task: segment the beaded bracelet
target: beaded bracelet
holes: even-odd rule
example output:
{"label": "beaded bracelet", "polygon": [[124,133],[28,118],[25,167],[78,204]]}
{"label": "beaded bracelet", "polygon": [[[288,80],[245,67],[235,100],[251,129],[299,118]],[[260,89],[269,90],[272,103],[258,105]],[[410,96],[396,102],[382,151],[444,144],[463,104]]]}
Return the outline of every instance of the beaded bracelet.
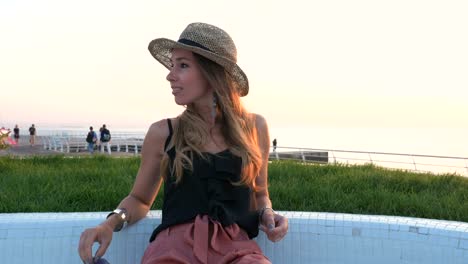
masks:
{"label": "beaded bracelet", "polygon": [[270,211],[271,209],[274,214],[275,212],[272,208],[268,207],[263,207],[260,212],[259,215],[259,222],[262,223],[263,217],[265,210],[269,209]]}

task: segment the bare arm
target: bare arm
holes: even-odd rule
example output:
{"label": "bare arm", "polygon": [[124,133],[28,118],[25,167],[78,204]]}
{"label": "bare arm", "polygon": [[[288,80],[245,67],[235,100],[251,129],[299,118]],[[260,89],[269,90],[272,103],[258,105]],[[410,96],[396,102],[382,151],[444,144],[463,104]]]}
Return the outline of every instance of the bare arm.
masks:
{"label": "bare arm", "polygon": [[257,132],[257,138],[259,146],[262,156],[262,165],[259,174],[256,178],[256,184],[260,190],[256,194],[256,198],[257,208],[260,209],[266,207],[272,208],[272,204],[269,196],[268,187],[268,161],[269,157],[270,141],[268,127],[266,120],[260,115],[256,115],[255,119],[255,123]]}
{"label": "bare arm", "polygon": [[[141,163],[132,189],[129,195],[120,202],[117,208],[126,208],[128,216],[127,214],[129,224],[132,224],[145,217],[150,209],[156,197],[162,182],[162,178],[160,174],[160,164],[164,151],[164,143],[168,135],[168,128],[166,120],[161,120],[151,125],[143,144],[141,156]],[[114,228],[120,223],[118,217],[111,216],[108,220],[112,228]]]}
{"label": "bare arm", "polygon": [[257,133],[258,144],[262,154],[262,165],[259,174],[256,179],[256,183],[260,190],[256,194],[257,209],[268,208],[270,209],[264,209],[260,221],[260,228],[266,233],[269,240],[276,242],[282,239],[286,234],[288,230],[288,219],[274,212],[271,200],[270,199],[268,189],[268,164],[270,145],[270,141],[268,128],[266,120],[261,115],[256,115],[255,121]]}
{"label": "bare arm", "polygon": [[[128,220],[130,224],[134,223],[144,217],[145,217],[155,199],[161,185],[162,179],[160,172],[160,164],[164,151],[164,143],[169,133],[166,120],[161,120],[151,125],[145,138],[142,149],[141,162],[134,185],[129,195],[120,202],[117,208],[126,208]],[[98,242],[100,246],[96,252],[96,257],[103,256],[111,242],[113,230],[122,223],[120,218],[114,214],[99,225],[93,228],[86,229],[81,235],[78,251],[82,260],[89,263],[93,263],[92,246],[94,242]]]}

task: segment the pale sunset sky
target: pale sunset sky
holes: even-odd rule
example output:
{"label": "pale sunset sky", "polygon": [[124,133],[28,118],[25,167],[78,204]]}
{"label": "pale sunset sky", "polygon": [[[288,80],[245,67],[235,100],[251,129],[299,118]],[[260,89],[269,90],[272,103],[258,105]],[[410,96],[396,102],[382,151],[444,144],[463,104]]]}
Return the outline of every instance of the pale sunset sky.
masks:
{"label": "pale sunset sky", "polygon": [[1,94],[0,125],[9,124],[85,125],[106,123],[116,127],[136,127],[147,128],[153,121],[178,115],[184,108],[175,104],[166,78],[167,70],[149,55],[147,45],[153,38],[166,37],[176,40],[188,23],[204,22],[216,25],[227,31],[235,41],[238,51],[238,63],[250,79],[250,93],[243,101],[247,108],[266,117],[270,127],[300,126],[339,127],[369,127],[468,128],[468,1],[391,0],[269,1],[242,0],[238,1],[186,1],[178,0],[124,1],[114,0],[84,1],[44,0],[1,0],[0,5],[0,88]]}

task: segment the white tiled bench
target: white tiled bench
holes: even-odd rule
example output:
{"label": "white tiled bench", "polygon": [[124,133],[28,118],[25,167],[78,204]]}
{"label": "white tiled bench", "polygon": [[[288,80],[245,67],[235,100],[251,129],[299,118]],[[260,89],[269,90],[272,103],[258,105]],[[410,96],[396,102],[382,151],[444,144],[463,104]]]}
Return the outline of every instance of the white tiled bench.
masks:
{"label": "white tiled bench", "polygon": [[[460,222],[400,217],[304,212],[279,212],[289,217],[290,229],[288,235],[279,243],[270,243],[262,232],[256,240],[273,263],[350,263],[357,264],[434,263],[468,264],[468,223]],[[97,225],[106,217],[107,212],[95,212],[91,213],[36,213],[0,214],[0,263],[16,264],[35,263],[72,263],[81,264],[77,252],[79,236],[85,228]],[[118,233],[114,233],[113,242],[104,257],[112,264],[138,263],[148,243],[148,239],[154,227],[160,223],[161,211],[151,211],[146,218]],[[98,249],[96,244],[94,250]]]}

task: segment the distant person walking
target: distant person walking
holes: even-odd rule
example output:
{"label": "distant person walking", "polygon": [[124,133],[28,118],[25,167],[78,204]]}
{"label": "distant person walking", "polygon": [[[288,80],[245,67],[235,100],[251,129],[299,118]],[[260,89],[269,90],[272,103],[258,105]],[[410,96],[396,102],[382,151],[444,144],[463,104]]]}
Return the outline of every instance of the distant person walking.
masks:
{"label": "distant person walking", "polygon": [[110,131],[107,129],[105,124],[103,124],[102,129],[100,132],[100,140],[101,152],[104,152],[104,148],[106,145],[107,149],[107,151],[110,155],[111,153],[110,144],[111,136]]}
{"label": "distant person walking", "polygon": [[29,129],[29,131],[30,137],[29,142],[31,146],[34,146],[35,142],[36,133],[36,129],[34,124],[33,123]]}
{"label": "distant person walking", "polygon": [[[98,149],[102,148],[100,147],[101,145],[101,141],[99,136],[99,139],[97,143],[97,149]],[[102,125],[99,129],[99,133],[101,136],[101,134],[103,130],[103,126]]]}
{"label": "distant person walking", "polygon": [[276,150],[277,145],[277,141],[276,138],[275,138],[272,143],[273,143],[273,152],[277,151]]}
{"label": "distant person walking", "polygon": [[16,143],[17,144],[18,144],[20,136],[20,131],[18,126],[16,123],[14,130],[13,129],[14,135],[14,139]]}
{"label": "distant person walking", "polygon": [[95,132],[94,133],[93,128],[91,125],[89,128],[89,131],[86,138],[86,142],[88,143],[88,150],[90,154],[93,154],[94,152],[94,147],[97,140],[97,136]]}

